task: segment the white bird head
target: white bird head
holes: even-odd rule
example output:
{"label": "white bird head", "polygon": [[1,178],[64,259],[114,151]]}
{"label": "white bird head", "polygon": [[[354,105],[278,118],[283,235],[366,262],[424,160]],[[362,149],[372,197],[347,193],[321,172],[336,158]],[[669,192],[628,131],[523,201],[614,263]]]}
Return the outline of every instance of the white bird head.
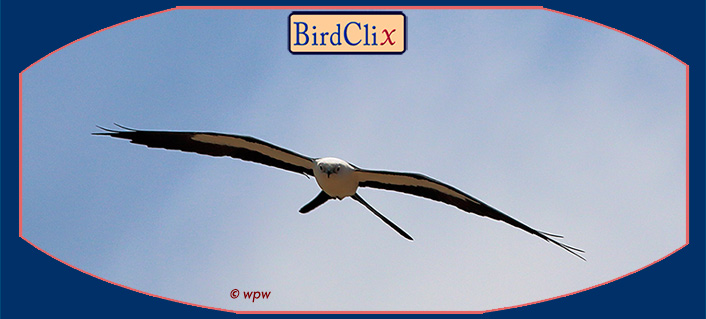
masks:
{"label": "white bird head", "polygon": [[332,173],[336,177],[344,177],[350,175],[354,171],[354,167],[347,162],[338,158],[328,157],[316,159],[316,166],[314,170],[315,176],[319,175],[323,176],[325,174],[327,178],[331,178]]}

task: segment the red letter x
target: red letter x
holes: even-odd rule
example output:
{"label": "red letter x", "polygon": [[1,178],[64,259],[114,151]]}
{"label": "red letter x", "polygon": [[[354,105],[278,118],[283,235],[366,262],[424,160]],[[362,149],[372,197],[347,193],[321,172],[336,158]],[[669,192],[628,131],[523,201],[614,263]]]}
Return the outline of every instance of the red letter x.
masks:
{"label": "red letter x", "polygon": [[395,42],[391,40],[391,34],[395,32],[396,30],[397,29],[392,29],[394,30],[388,32],[387,29],[386,29],[381,32],[384,33],[386,35],[387,39],[380,44],[383,45],[389,41],[390,45],[394,45],[395,43]]}

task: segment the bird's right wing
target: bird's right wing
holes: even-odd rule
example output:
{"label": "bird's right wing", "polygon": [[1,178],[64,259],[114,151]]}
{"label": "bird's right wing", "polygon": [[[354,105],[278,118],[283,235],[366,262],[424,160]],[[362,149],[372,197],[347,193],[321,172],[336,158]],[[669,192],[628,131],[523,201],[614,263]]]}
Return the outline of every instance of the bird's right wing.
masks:
{"label": "bird's right wing", "polygon": [[100,127],[104,132],[92,134],[97,135],[105,135],[117,138],[127,139],[132,143],[144,145],[153,148],[159,148],[191,152],[213,156],[226,156],[267,165],[302,174],[313,176],[314,159],[299,154],[264,141],[252,137],[217,133],[203,132],[146,131],[130,129],[120,126],[124,131],[111,130]]}

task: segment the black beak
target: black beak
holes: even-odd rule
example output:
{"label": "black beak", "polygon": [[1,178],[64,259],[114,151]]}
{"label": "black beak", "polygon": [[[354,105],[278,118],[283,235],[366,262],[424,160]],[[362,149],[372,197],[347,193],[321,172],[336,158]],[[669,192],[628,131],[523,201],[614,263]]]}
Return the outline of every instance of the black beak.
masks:
{"label": "black beak", "polygon": [[331,173],[330,171],[328,172],[327,173],[327,177],[331,178],[330,177]]}

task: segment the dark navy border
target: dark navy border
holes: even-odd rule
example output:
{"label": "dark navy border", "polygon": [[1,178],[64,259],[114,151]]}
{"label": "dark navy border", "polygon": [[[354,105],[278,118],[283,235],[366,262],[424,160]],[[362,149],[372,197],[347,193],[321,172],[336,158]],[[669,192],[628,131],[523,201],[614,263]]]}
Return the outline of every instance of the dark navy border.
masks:
{"label": "dark navy border", "polygon": [[[88,276],[66,266],[36,250],[18,237],[18,90],[18,74],[32,63],[60,47],[97,30],[140,16],[186,4],[182,1],[138,1],[132,0],[96,2],[80,1],[42,2],[34,0],[2,1],[0,13],[1,64],[0,155],[1,204],[0,229],[0,316],[8,318],[43,318],[68,316],[75,318],[232,318],[233,314],[184,305],[136,293]],[[598,0],[563,1],[559,0],[540,0],[529,5],[539,5],[600,23],[642,39],[673,55],[690,66],[690,244],[673,255],[637,273],[603,286],[571,296],[529,306],[485,314],[490,318],[663,318],[705,318],[705,314],[704,213],[704,131],[705,7],[703,1],[680,0],[648,3],[641,1]],[[487,2],[472,0],[458,5],[487,5]],[[495,5],[528,5],[518,1],[504,1]],[[221,0],[214,0],[210,5],[237,5]]]}
{"label": "dark navy border", "polygon": [[[291,54],[298,55],[400,55],[406,52],[408,47],[408,35],[407,30],[408,17],[401,11],[347,11],[343,10],[341,11],[294,11],[288,15],[287,22],[288,27],[287,34],[287,49]],[[296,14],[319,15],[394,15],[398,14],[403,16],[404,22],[404,49],[400,52],[295,52],[291,51],[291,17]]]}

